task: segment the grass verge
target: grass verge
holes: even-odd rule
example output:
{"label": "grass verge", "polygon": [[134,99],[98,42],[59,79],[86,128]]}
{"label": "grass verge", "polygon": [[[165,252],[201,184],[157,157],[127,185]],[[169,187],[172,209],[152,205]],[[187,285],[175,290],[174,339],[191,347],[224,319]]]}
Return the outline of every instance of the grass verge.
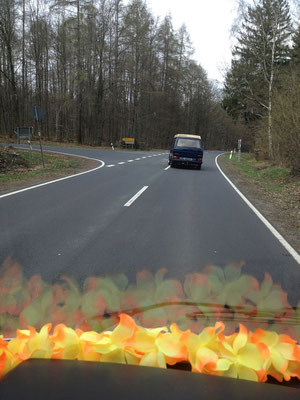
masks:
{"label": "grass verge", "polygon": [[75,169],[80,167],[80,161],[76,159],[65,156],[50,155],[44,152],[45,168],[43,168],[41,157],[41,153],[39,151],[19,150],[14,150],[14,152],[20,156],[24,162],[24,165],[21,166],[17,164],[15,165],[11,165],[8,171],[0,174],[0,184],[18,180],[23,180],[51,173],[59,173],[71,169]]}
{"label": "grass verge", "polygon": [[241,154],[241,159],[239,162],[236,154],[235,153],[230,161],[229,154],[226,154],[224,160],[228,167],[233,167],[238,172],[249,178],[255,183],[265,189],[269,194],[273,194],[278,196],[282,195],[282,201],[288,206],[292,208],[300,209],[300,178],[291,175],[289,168],[272,164],[268,161],[256,161],[253,155],[248,153]]}
{"label": "grass verge", "polygon": [[300,177],[291,175],[290,169],[279,165],[274,165],[267,161],[256,161],[253,154],[243,153],[239,162],[235,153],[230,161],[229,154],[224,155],[219,158],[219,162],[222,169],[225,173],[235,184],[290,243],[300,253]]}

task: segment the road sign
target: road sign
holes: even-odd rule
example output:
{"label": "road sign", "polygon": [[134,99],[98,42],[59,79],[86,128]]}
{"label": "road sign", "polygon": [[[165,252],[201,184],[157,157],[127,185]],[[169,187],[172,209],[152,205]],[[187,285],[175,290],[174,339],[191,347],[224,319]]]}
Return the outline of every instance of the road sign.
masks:
{"label": "road sign", "polygon": [[128,147],[126,146],[130,146],[133,150],[135,143],[135,138],[123,138],[122,141],[126,148]]}
{"label": "road sign", "polygon": [[122,140],[125,144],[129,144],[134,145],[135,143],[135,139],[133,138],[123,138]]}
{"label": "road sign", "polygon": [[29,116],[33,119],[37,121],[41,121],[45,114],[45,113],[41,108],[37,106],[34,106],[30,108],[29,112]]}
{"label": "road sign", "polygon": [[20,144],[20,140],[26,139],[30,141],[29,142],[31,141],[31,137],[33,134],[33,127],[17,127],[16,129],[17,139],[17,143]]}

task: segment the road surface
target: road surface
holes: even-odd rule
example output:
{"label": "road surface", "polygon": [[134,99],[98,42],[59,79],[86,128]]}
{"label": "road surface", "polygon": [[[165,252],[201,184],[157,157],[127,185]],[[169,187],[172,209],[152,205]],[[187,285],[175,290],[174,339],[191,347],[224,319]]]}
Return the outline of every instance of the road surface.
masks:
{"label": "road surface", "polygon": [[102,161],[102,167],[89,173],[5,197],[0,198],[0,263],[10,256],[23,266],[27,276],[40,272],[45,280],[53,281],[63,273],[81,280],[88,276],[124,272],[132,281],[137,271],[145,268],[154,272],[163,267],[167,268],[170,276],[179,278],[190,272],[200,271],[208,264],[223,266],[229,263],[245,261],[244,273],[250,273],[261,281],[266,271],[289,293],[289,300],[294,306],[300,290],[300,266],[238,195],[220,173],[214,161],[219,152],[205,152],[202,171],[187,169],[167,169],[168,153],[159,151],[151,152],[99,150],[78,148],[51,148],[46,149],[96,158]]}

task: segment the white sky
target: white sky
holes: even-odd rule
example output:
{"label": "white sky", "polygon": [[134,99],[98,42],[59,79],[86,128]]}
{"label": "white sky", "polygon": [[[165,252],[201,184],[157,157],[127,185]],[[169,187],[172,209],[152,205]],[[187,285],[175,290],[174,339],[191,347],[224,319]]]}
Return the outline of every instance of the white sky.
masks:
{"label": "white sky", "polygon": [[230,65],[231,56],[230,43],[230,31],[232,23],[236,16],[236,0],[147,0],[147,3],[154,16],[159,16],[162,20],[166,14],[171,13],[174,27],[176,30],[184,23],[185,23],[195,50],[193,57],[207,71],[208,77],[222,82],[225,64]]}

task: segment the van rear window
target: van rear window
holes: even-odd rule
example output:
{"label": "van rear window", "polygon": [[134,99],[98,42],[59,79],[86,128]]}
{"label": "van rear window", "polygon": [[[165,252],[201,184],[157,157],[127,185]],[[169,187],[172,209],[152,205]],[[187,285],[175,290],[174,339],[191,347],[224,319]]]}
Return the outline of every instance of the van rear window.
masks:
{"label": "van rear window", "polygon": [[176,147],[182,147],[199,148],[200,150],[201,146],[201,141],[197,139],[183,138],[178,138],[177,140]]}

